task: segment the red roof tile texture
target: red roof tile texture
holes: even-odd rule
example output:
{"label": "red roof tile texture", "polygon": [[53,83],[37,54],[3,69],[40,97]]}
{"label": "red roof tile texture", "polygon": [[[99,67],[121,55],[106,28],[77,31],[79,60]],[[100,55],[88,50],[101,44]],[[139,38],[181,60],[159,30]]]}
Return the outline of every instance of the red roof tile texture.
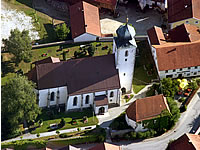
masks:
{"label": "red roof tile texture", "polygon": [[160,45],[154,45],[153,47],[157,48],[156,49],[158,65],[158,68],[160,71],[177,69],[191,67],[200,66],[200,60],[199,56],[200,52],[200,41],[195,41],[197,42],[187,43],[181,43]]}
{"label": "red roof tile texture", "polygon": [[200,1],[198,0],[168,0],[168,22],[171,23],[179,21],[190,18],[195,18],[200,19]]}
{"label": "red roof tile texture", "polygon": [[72,37],[73,39],[85,33],[88,33],[97,36],[101,36],[101,29],[100,24],[99,11],[98,7],[92,5],[86,2],[82,1],[79,2],[71,6],[70,7],[70,20]]}
{"label": "red roof tile texture", "polygon": [[115,89],[119,89],[120,87],[120,83],[119,78],[118,71],[115,66],[115,61],[113,53],[112,55],[108,55],[92,57],[78,59],[74,59],[57,63],[49,63],[37,65],[36,66],[28,75],[28,78],[33,81],[37,83],[37,89],[41,90],[42,89],[46,89],[58,87],[67,86],[69,95],[76,95],[95,92],[108,90]]}
{"label": "red roof tile texture", "polygon": [[116,145],[110,144],[105,142],[103,143],[97,144],[97,145],[89,149],[90,150],[121,150],[121,147]]}
{"label": "red roof tile texture", "polygon": [[170,144],[168,150],[200,150],[200,135],[188,134],[189,133],[185,134],[180,137],[176,140]]}
{"label": "red roof tile texture", "polygon": [[162,29],[159,27],[153,26],[155,27],[153,27],[148,30],[147,31],[148,36],[151,43],[151,45],[160,45],[166,43],[164,35]]}
{"label": "red roof tile texture", "polygon": [[141,99],[139,99],[135,101],[126,109],[126,113],[129,119],[131,119],[137,122],[154,118],[161,114],[162,111],[165,110],[169,110],[166,100],[163,95],[157,95],[155,96],[148,97]]}
{"label": "red roof tile texture", "polygon": [[106,95],[101,95],[103,96],[95,96],[94,102],[96,106],[99,106],[108,105],[108,99]]}
{"label": "red roof tile texture", "polygon": [[60,62],[60,59],[58,58],[52,57],[49,57],[45,58],[45,59],[33,62],[33,64],[37,65],[47,63],[55,63]]}

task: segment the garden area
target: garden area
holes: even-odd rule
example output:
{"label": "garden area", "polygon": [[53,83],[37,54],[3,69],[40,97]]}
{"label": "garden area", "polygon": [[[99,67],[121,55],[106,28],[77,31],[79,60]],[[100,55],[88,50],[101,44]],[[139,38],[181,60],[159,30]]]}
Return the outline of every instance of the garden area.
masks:
{"label": "garden area", "polygon": [[60,130],[72,128],[82,127],[86,126],[95,125],[98,123],[98,120],[94,114],[94,117],[91,109],[84,109],[83,111],[73,112],[58,112],[57,110],[53,109],[43,109],[41,115],[39,115],[36,121],[31,123],[30,122],[29,129],[32,134],[40,133],[45,132],[56,130]]}
{"label": "garden area", "polygon": [[157,75],[156,70],[154,66],[154,62],[152,57],[150,48],[148,42],[149,41],[138,41],[137,44],[139,51],[139,55],[137,56],[136,54],[136,60],[134,69],[133,82],[133,90],[136,94],[147,85],[150,84],[152,79],[156,79],[157,77]]}
{"label": "garden area", "polygon": [[[44,59],[51,56],[60,58],[60,60],[68,59],[70,59],[74,57],[74,54],[76,50],[77,52],[81,51],[80,48],[84,43],[81,44],[75,44],[67,45],[55,46],[37,49],[34,49],[30,52],[32,52],[32,57],[31,62],[27,62],[27,63],[23,61],[20,64],[19,62],[19,66],[15,66],[13,59],[12,61],[13,56],[12,54],[6,53],[2,53],[1,58],[2,56],[2,85],[6,84],[5,83],[8,79],[13,77],[15,73],[21,70],[22,73],[27,73],[31,68],[31,64],[36,61]],[[95,50],[93,56],[107,55],[108,54],[110,49],[112,49],[112,42],[95,42],[91,43],[88,44],[91,44],[94,48],[95,46]],[[63,59],[63,53],[65,53],[65,58]],[[89,56],[87,52],[87,56],[85,56],[85,57]]]}

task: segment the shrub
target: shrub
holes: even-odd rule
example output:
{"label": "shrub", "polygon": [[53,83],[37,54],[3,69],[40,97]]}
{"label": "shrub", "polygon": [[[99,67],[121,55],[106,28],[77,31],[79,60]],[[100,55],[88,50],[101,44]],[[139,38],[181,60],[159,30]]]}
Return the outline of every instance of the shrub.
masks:
{"label": "shrub", "polygon": [[95,47],[92,45],[90,46],[89,46],[87,50],[89,55],[89,56],[93,56],[95,51]]}
{"label": "shrub", "polygon": [[178,100],[180,102],[184,102],[185,100],[183,97]]}
{"label": "shrub", "polygon": [[137,132],[137,138],[142,139],[144,138],[144,133],[142,132]]}
{"label": "shrub", "polygon": [[132,139],[136,139],[137,135],[137,133],[135,132],[130,132],[130,138]]}
{"label": "shrub", "polygon": [[60,129],[61,128],[64,126],[65,126],[65,121],[63,117],[58,125]]}
{"label": "shrub", "polygon": [[40,133],[36,133],[38,134],[35,136],[40,137]]}
{"label": "shrub", "polygon": [[78,126],[77,131],[81,131],[81,128],[79,127]]}
{"label": "shrub", "polygon": [[64,22],[62,25],[58,25],[55,27],[55,31],[57,35],[58,39],[63,40],[64,40],[69,36],[70,30],[68,26],[67,28],[67,26]]}
{"label": "shrub", "polygon": [[180,108],[180,112],[185,112],[187,110],[187,106],[186,105],[182,105]]}
{"label": "shrub", "polygon": [[65,138],[70,137],[65,133],[61,134],[58,136],[61,138]]}
{"label": "shrub", "polygon": [[125,133],[124,138],[128,140],[132,138],[131,137],[129,134],[126,134]]}
{"label": "shrub", "polygon": [[59,135],[60,133],[61,132],[57,130],[56,133],[57,134]]}
{"label": "shrub", "polygon": [[125,95],[124,98],[127,99],[130,97],[127,95]]}
{"label": "shrub", "polygon": [[66,61],[66,53],[67,52],[63,51],[63,60]]}

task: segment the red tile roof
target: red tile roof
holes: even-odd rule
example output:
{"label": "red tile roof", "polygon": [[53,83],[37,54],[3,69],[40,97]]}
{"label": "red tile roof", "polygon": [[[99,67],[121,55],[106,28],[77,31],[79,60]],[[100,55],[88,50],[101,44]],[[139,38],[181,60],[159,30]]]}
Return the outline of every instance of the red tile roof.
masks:
{"label": "red tile roof", "polygon": [[178,26],[173,29],[169,30],[168,35],[169,33],[168,38],[169,38],[168,41],[173,42],[192,42],[196,41],[200,39],[200,32],[199,28],[193,25],[187,24],[183,24]]}
{"label": "red tile roof", "polygon": [[199,56],[200,52],[200,40],[195,42],[189,43],[172,43],[161,45],[153,45],[156,49],[158,65],[158,68],[160,71],[177,69],[190,67],[199,66],[200,66],[200,60]]}
{"label": "red tile roof", "polygon": [[163,95],[157,95],[155,96],[148,97],[141,99],[139,99],[135,101],[126,109],[126,113],[129,119],[131,119],[137,122],[154,118],[161,114],[162,111],[165,110],[169,110],[168,105],[166,101],[166,100]]}
{"label": "red tile roof", "polygon": [[96,106],[99,106],[108,105],[108,99],[106,95],[103,95],[99,96],[95,96],[94,102]]}
{"label": "red tile roof", "polygon": [[170,144],[168,149],[171,150],[200,150],[200,135],[188,134],[189,133],[185,134],[180,137],[176,140]]}
{"label": "red tile roof", "polygon": [[86,2],[82,1],[70,6],[70,22],[71,26],[72,38],[75,38],[83,34],[83,33],[87,33],[98,36],[101,36],[101,29],[100,24],[99,11],[98,7],[92,5]]}
{"label": "red tile roof", "polygon": [[121,150],[121,147],[116,145],[110,144],[105,142],[103,143],[97,144],[96,146],[89,149],[90,150]]}
{"label": "red tile roof", "polygon": [[198,0],[168,0],[168,22],[171,23],[178,21],[179,21],[190,18],[195,18],[200,19],[200,1]]}
{"label": "red tile roof", "polygon": [[110,55],[98,56],[94,57],[90,57],[78,59],[74,59],[57,63],[49,63],[37,65],[36,66],[28,75],[29,79],[37,83],[37,89],[41,90],[42,89],[54,88],[56,87],[67,86],[69,95],[76,95],[85,93],[89,93],[108,90],[115,89],[119,89],[120,87],[120,83],[119,78],[118,71],[115,66],[115,62],[114,55],[112,54]]}
{"label": "red tile roof", "polygon": [[147,31],[148,36],[151,43],[151,45],[158,45],[166,43],[164,35],[162,29],[159,27],[153,26],[155,27],[153,27],[148,30]]}

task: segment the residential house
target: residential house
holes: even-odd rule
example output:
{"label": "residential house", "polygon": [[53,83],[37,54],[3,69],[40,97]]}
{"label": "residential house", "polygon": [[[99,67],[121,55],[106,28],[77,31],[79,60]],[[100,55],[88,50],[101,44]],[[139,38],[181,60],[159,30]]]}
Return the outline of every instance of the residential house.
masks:
{"label": "residential house", "polygon": [[100,143],[95,146],[91,148],[88,149],[90,150],[121,150],[121,147],[116,145],[104,142],[105,143]]}
{"label": "residential house", "polygon": [[97,38],[101,37],[101,31],[99,13],[99,8],[95,6],[84,1],[80,1],[80,2],[70,6],[70,18],[71,30],[72,38],[74,41],[75,42],[96,41]]}
{"label": "residential house", "polygon": [[180,25],[184,23],[186,24],[190,24],[194,25],[198,27],[200,27],[200,1],[198,0],[168,0],[168,22],[170,26],[171,29],[176,27],[176,26]]}
{"label": "residential house", "polygon": [[160,79],[168,77],[177,78],[185,77],[198,76],[200,75],[200,61],[199,57],[200,49],[200,35],[199,28],[195,26],[187,24],[183,24],[175,28],[168,31],[168,34],[164,35],[161,28],[157,27],[153,27],[147,31],[149,44],[151,45],[151,50],[152,54],[157,70]]}
{"label": "residential house", "polygon": [[140,7],[142,10],[148,5],[150,9],[151,8],[155,8],[156,7],[163,11],[165,11],[167,8],[167,0],[138,0]]}
{"label": "residential house", "polygon": [[150,123],[148,121],[154,122],[152,123],[154,124],[159,124],[158,122],[158,118],[160,118],[160,115],[165,112],[165,111],[170,112],[167,102],[165,97],[161,94],[162,95],[158,95],[135,100],[126,110],[126,114],[125,117],[127,124],[133,128],[136,132],[143,131],[147,131],[148,129],[146,125]]}
{"label": "residential house", "polygon": [[38,101],[39,107],[59,107],[63,108],[67,111],[75,110],[90,107],[92,106],[94,109],[96,114],[101,114],[107,112],[109,105],[120,105],[120,99],[121,91],[125,93],[131,91],[132,87],[132,80],[134,64],[136,49],[137,46],[134,39],[135,33],[134,28],[126,24],[127,25],[121,26],[117,29],[117,34],[118,36],[114,38],[113,54],[101,56],[81,58],[79,59],[70,59],[70,60],[53,63],[40,63],[35,65],[35,66],[28,74],[29,79],[36,83],[37,86],[36,91],[38,97]]}
{"label": "residential house", "polygon": [[186,133],[180,137],[176,140],[169,144],[168,148],[166,149],[169,150],[200,150],[200,135],[197,135]]}

